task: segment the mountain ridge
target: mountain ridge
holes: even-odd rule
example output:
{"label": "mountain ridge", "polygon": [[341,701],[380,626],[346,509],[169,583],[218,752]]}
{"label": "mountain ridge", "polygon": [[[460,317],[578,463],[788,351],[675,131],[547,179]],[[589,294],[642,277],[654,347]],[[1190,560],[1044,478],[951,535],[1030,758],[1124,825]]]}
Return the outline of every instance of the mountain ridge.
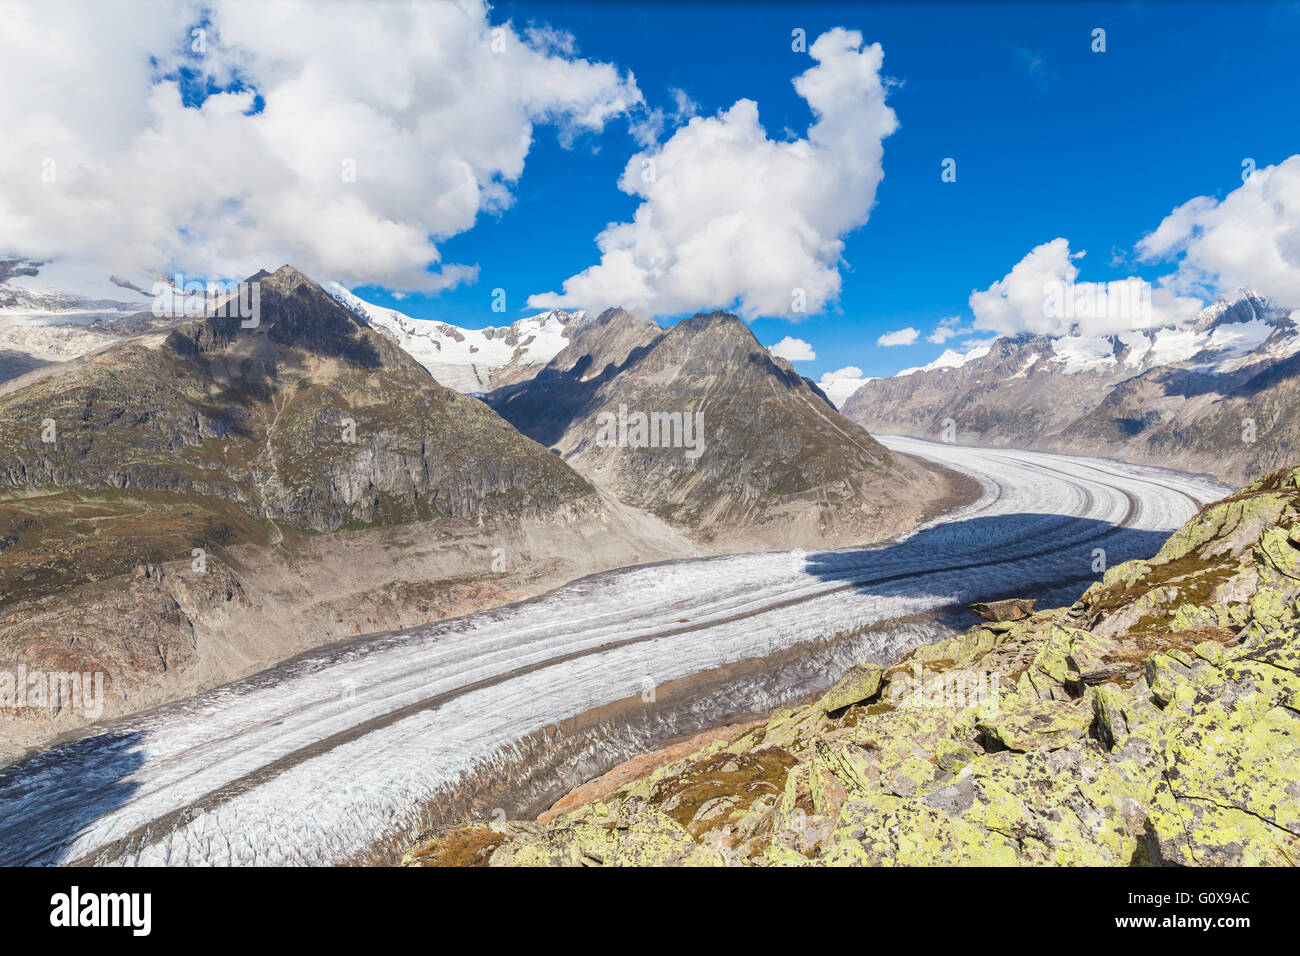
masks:
{"label": "mountain ridge", "polygon": [[580,311],[552,310],[517,320],[508,326],[467,329],[434,320],[417,319],[395,310],[374,305],[361,299],[337,282],[330,282],[324,288],[328,293],[372,327],[387,335],[424,365],[440,383],[468,394],[478,394],[528,377],[560,351],[571,334],[587,320],[587,313]]}
{"label": "mountain ridge", "polygon": [[1300,394],[1300,315],[1248,291],[1236,299],[1216,301],[1188,325],[1092,337],[1035,335],[1008,337],[891,377],[864,382],[843,404],[840,411],[872,431],[1061,452],[1071,451],[1212,474],[1238,484],[1285,465],[1300,433],[1300,424],[1291,410]]}

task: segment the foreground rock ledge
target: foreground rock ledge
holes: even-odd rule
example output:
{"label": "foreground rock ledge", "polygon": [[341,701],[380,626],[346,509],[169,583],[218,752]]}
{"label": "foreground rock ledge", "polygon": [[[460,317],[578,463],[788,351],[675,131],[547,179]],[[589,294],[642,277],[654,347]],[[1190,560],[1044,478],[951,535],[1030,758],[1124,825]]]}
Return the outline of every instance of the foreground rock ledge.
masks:
{"label": "foreground rock ledge", "polygon": [[1294,865],[1300,854],[1300,467],[1277,473],[1202,511],[1171,537],[1155,558],[1114,566],[1070,608],[1040,611],[1020,621],[984,625],[917,651],[876,680],[852,679],[851,705],[827,714],[827,701],[773,713],[766,722],[704,748],[544,825],[532,822],[470,823],[424,839],[403,858],[410,865],[1145,865]]}

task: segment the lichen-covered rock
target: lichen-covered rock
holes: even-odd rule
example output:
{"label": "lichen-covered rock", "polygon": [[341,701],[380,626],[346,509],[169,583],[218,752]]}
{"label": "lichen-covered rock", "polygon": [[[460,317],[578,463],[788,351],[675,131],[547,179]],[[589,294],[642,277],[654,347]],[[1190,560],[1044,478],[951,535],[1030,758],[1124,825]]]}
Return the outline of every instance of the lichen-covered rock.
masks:
{"label": "lichen-covered rock", "polygon": [[881,665],[867,663],[853,667],[824,695],[819,706],[827,714],[869,700],[879,692],[885,670]]}
{"label": "lichen-covered rock", "polygon": [[1073,701],[1029,699],[1014,707],[982,719],[976,727],[988,736],[990,748],[1023,752],[1058,749],[1081,738],[1087,733],[1093,722],[1093,714],[1091,705]]}
{"label": "lichen-covered rock", "polygon": [[[407,856],[411,863],[759,865],[1289,865],[1300,861],[1300,527],[1300,468],[1272,476],[1203,511],[1173,536],[1154,559],[1114,567],[1071,608],[1039,612],[1020,621],[983,625],[916,651],[888,670],[871,665],[853,669],[816,704],[774,712],[767,722],[709,747],[547,825],[472,825],[418,847]],[[954,696],[978,686],[950,678],[975,671],[998,676],[991,694]]]}
{"label": "lichen-covered rock", "polygon": [[1124,695],[1112,685],[1106,685],[1097,689],[1092,698],[1094,714],[1094,726],[1099,740],[1108,750],[1113,748],[1128,732],[1127,718],[1124,707]]}

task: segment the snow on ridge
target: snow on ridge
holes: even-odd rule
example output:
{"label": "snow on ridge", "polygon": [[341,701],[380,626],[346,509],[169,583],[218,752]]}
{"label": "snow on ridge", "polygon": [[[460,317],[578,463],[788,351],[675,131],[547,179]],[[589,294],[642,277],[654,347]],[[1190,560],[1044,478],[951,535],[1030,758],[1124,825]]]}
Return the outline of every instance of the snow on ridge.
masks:
{"label": "snow on ridge", "polygon": [[1052,339],[1051,348],[1063,372],[1069,374],[1110,368],[1117,364],[1114,341],[1109,337],[1075,336],[1067,336]]}
{"label": "snow on ridge", "polygon": [[467,329],[434,320],[418,319],[394,309],[378,306],[361,299],[337,282],[328,282],[324,288],[329,294],[372,326],[387,333],[442,384],[465,393],[481,392],[489,388],[492,372],[510,365],[528,367],[545,365],[569,343],[568,335],[587,319],[584,311],[551,310],[521,319],[508,326]]}
{"label": "snow on ridge", "polygon": [[[1198,360],[1197,370],[1214,374],[1227,374],[1261,361],[1288,357],[1300,352],[1300,310],[1285,312],[1251,290],[1244,290],[1235,298],[1219,298],[1186,324],[1133,330],[1104,337],[1073,334],[1042,337],[1049,351],[1041,357],[1052,363],[1056,371],[1068,375],[1083,373],[1104,374],[1121,368],[1137,371]],[[989,347],[961,350],[950,348],[929,364],[900,370],[895,377],[903,377],[919,372],[961,367],[989,353]],[[1011,378],[1027,377],[1041,358],[1033,354]],[[1248,318],[1232,310],[1244,301],[1250,305]]]}
{"label": "snow on ridge", "polygon": [[958,368],[989,354],[991,350],[991,345],[981,345],[964,352],[960,352],[955,349],[947,349],[936,359],[926,365],[904,369],[896,373],[894,377],[902,377],[916,373],[945,368]]}
{"label": "snow on ridge", "polygon": [[850,367],[857,375],[838,375],[832,372],[823,374],[818,386],[831,401],[837,409],[842,408],[844,404],[864,383],[876,380],[875,376],[863,376],[860,369]]}

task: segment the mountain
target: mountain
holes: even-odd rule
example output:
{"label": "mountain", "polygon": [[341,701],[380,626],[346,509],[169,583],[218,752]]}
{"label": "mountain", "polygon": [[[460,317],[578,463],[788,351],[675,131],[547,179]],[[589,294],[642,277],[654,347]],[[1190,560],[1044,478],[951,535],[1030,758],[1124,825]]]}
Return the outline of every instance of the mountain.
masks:
{"label": "mountain", "polygon": [[400,312],[363,301],[338,283],[328,283],[325,289],[373,328],[388,336],[415,358],[441,383],[468,394],[481,393],[531,376],[565,347],[571,334],[586,318],[586,313],[554,310],[519,320],[506,327],[489,327],[478,330],[465,329],[444,323],[413,318]]}
{"label": "mountain", "polygon": [[[477,394],[530,377],[566,345],[570,336],[586,319],[586,313],[556,310],[521,319],[508,326],[474,330],[417,318],[364,301],[336,282],[323,285],[325,291],[365,323],[413,356],[440,383],[466,394]],[[4,283],[6,262],[0,261],[0,384],[35,368],[83,355],[118,340],[178,324],[178,320],[194,317],[193,299],[177,290],[160,303],[143,297],[134,301],[96,300],[57,291],[35,291]],[[19,277],[29,274],[10,263],[10,272]],[[140,291],[125,280],[115,279],[115,285]],[[166,277],[156,276],[158,282],[171,282]]]}
{"label": "mountain", "polygon": [[948,474],[892,453],[834,410],[826,396],[784,362],[770,356],[740,319],[724,313],[699,314],[669,329],[612,308],[579,329],[566,348],[530,380],[492,391],[485,400],[523,433],[552,448],[596,484],[635,507],[647,510],[711,547],[789,547],[855,543],[882,538],[915,524],[937,501],[953,492]]}
{"label": "mountain", "polygon": [[0,664],[107,673],[117,708],[130,709],[227,679],[329,639],[414,624],[524,597],[589,571],[694,552],[690,543],[659,522],[608,499],[560,459],[521,434],[484,404],[438,383],[421,364],[296,270],[288,267],[250,277],[244,287],[260,290],[253,313],[211,314],[126,338],[88,355],[36,369],[0,387]]}
{"label": "mountain", "polygon": [[[397,521],[439,515],[466,517],[488,510],[538,513],[591,491],[585,482],[481,405],[439,385],[411,356],[360,321],[302,275],[287,267],[249,279],[260,285],[263,322],[244,330],[238,316],[205,319],[173,329],[160,344],[130,340],[0,399],[0,486],[68,486],[168,491],[221,497],[262,519],[286,521],[306,531],[330,532],[349,522]],[[56,442],[42,441],[43,420],[58,426]]]}
{"label": "mountain", "polygon": [[576,790],[537,820],[483,820],[426,835],[402,860],[405,865],[575,866],[752,865],[1293,866],[1300,857],[1300,709],[1300,467],[1279,471],[1197,514],[1151,558],[1115,565],[1070,607],[1044,610],[1017,621],[987,622],[886,665],[861,662],[820,698],[721,734],[706,746],[639,757]]}
{"label": "mountain", "polygon": [[1187,326],[1134,331],[1105,337],[1026,335],[1002,339],[961,353],[950,350],[929,366],[866,382],[845,401],[840,411],[873,432],[954,439],[964,443],[1011,446],[1106,456],[1212,474],[1238,484],[1286,464],[1300,438],[1300,424],[1294,411],[1300,390],[1300,313],[1290,312],[1249,291],[1235,300],[1216,302]]}

